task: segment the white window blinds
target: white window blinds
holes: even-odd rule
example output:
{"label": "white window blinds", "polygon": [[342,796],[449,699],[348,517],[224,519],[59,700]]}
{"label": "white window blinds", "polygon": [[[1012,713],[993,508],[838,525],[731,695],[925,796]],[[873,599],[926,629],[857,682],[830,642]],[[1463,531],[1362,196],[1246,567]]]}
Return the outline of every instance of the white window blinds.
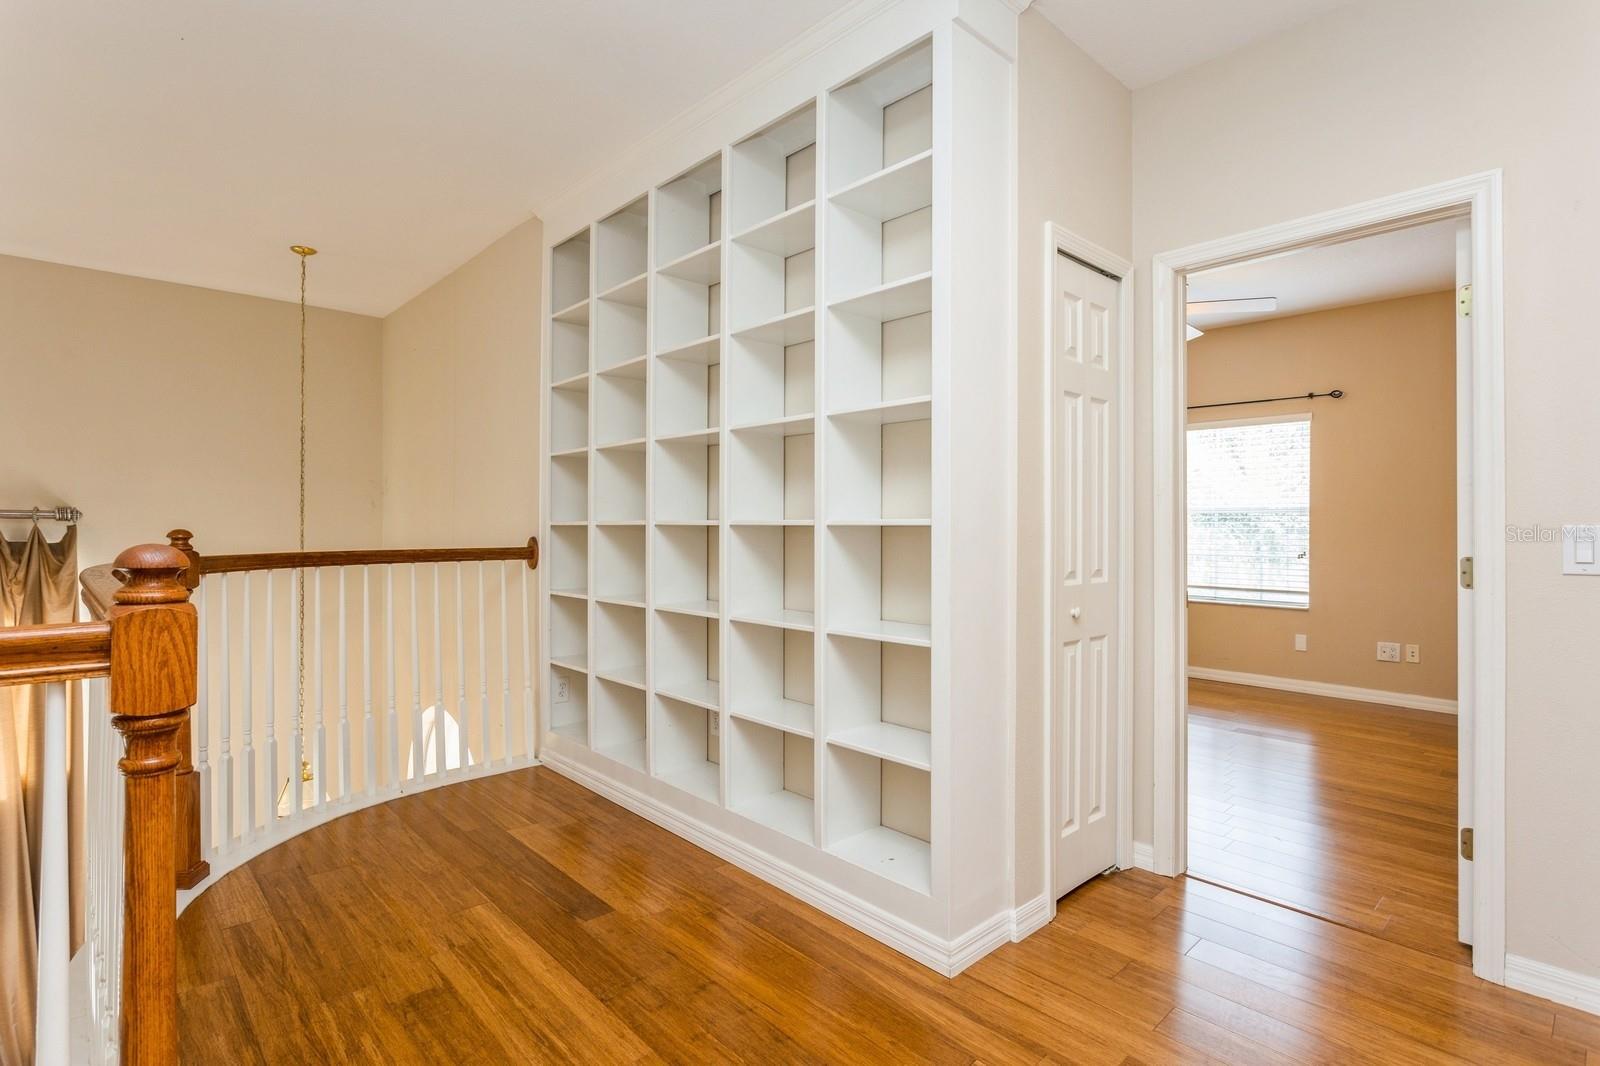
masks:
{"label": "white window blinds", "polygon": [[1302,415],[1284,419],[1192,426],[1188,431],[1188,595],[1191,600],[1294,607],[1309,607],[1309,536],[1310,416]]}

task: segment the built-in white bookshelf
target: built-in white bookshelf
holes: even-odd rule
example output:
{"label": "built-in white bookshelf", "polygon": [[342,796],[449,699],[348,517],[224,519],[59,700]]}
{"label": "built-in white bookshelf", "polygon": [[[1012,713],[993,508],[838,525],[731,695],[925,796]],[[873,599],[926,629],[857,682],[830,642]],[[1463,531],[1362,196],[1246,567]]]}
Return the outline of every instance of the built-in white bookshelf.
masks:
{"label": "built-in white bookshelf", "polygon": [[[967,583],[957,546],[1002,560],[1006,552],[1001,461],[1010,417],[998,361],[1003,350],[1010,249],[1007,168],[987,162],[1007,124],[955,101],[953,81],[961,73],[990,104],[1010,93],[1009,63],[955,22],[934,15],[928,30],[860,73],[836,72],[763,125],[683,159],[643,195],[593,211],[591,224],[550,246],[545,461],[546,758],[556,767],[692,821],[732,847],[772,856],[816,884],[947,940],[971,925],[960,899],[998,900],[999,892],[956,893],[955,847],[980,855],[1004,834],[1004,722],[998,716],[1006,591]],[[963,805],[954,784],[993,770],[998,776]]]}

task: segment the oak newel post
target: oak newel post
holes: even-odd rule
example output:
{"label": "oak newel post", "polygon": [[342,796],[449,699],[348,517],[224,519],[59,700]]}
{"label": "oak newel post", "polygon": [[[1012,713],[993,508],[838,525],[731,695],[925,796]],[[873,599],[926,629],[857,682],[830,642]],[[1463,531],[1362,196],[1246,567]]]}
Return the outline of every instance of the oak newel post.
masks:
{"label": "oak newel post", "polygon": [[166,1066],[177,1061],[176,996],[176,774],[181,761],[179,740],[196,697],[197,614],[179,577],[188,562],[183,553],[167,545],[140,545],[122,552],[114,563],[126,577],[110,608],[111,644],[108,699],[114,725],[124,737],[124,754],[119,763],[125,781],[126,803],[124,833],[124,935],[122,969],[121,1053],[123,1062],[135,1066]]}
{"label": "oak newel post", "polygon": [[[175,790],[176,818],[176,887],[183,889],[192,888],[210,875],[209,865],[203,858],[201,834],[201,779],[194,767],[190,717],[186,715],[177,739],[180,762],[176,772]],[[185,556],[189,565],[178,575],[179,582],[191,592],[199,586],[201,578],[200,556],[192,544],[192,533],[185,529],[173,529],[168,535],[171,547]]]}

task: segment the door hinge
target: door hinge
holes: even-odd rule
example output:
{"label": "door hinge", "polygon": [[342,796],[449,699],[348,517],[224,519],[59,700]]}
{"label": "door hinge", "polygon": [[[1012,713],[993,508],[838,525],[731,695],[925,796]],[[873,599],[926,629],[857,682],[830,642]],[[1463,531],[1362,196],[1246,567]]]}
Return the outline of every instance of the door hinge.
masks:
{"label": "door hinge", "polygon": [[1457,294],[1458,313],[1463,317],[1470,317],[1472,313],[1472,287],[1470,283],[1459,287]]}
{"label": "door hinge", "polygon": [[1470,827],[1463,827],[1460,831],[1460,854],[1463,859],[1469,861],[1473,861],[1473,829]]}
{"label": "door hinge", "polygon": [[1469,556],[1460,558],[1459,565],[1459,576],[1460,584],[1463,589],[1471,590],[1474,586],[1474,558]]}

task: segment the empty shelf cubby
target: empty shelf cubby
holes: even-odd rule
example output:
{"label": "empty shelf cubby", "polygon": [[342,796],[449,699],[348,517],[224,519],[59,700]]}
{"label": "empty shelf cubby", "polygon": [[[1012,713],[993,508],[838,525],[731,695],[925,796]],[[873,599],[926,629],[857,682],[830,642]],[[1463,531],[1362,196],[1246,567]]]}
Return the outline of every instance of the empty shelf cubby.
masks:
{"label": "empty shelf cubby", "polygon": [[603,601],[595,606],[594,674],[619,683],[640,687],[645,683],[646,641],[644,608]]}
{"label": "empty shelf cubby", "polygon": [[728,754],[729,802],[732,809],[756,822],[808,844],[814,842],[814,745],[811,738],[746,720],[734,719],[729,723]]}
{"label": "empty shelf cubby", "polygon": [[730,434],[730,519],[736,523],[809,523],[815,518],[815,436],[810,415],[756,428],[741,429]]}
{"label": "empty shelf cubby", "polygon": [[655,518],[658,523],[699,523],[715,521],[718,515],[721,469],[721,447],[715,441],[696,437],[657,442],[654,468],[655,488]]}
{"label": "empty shelf cubby", "polygon": [[638,442],[629,445],[604,448],[595,452],[594,507],[595,520],[603,522],[644,522],[646,506],[646,460],[644,443]]}
{"label": "empty shelf cubby", "polygon": [[551,328],[551,379],[553,383],[567,382],[589,372],[589,331],[588,316],[581,322],[553,320]]}
{"label": "empty shelf cubby", "polygon": [[785,218],[813,203],[816,196],[816,151],[817,125],[815,104],[806,104],[737,144],[732,150],[731,167],[732,194],[729,215],[731,233],[745,237],[766,229],[782,229]]}
{"label": "empty shelf cubby", "polygon": [[828,742],[917,769],[931,770],[931,666],[929,649],[831,634],[827,639],[826,702],[828,709]]}
{"label": "empty shelf cubby", "polygon": [[809,526],[769,526],[743,525],[733,527],[731,534],[730,582],[732,595],[730,605],[732,617],[788,628],[810,629],[814,623],[815,589],[814,529]]}
{"label": "empty shelf cubby", "polygon": [[587,376],[578,376],[567,383],[550,390],[550,449],[553,454],[585,449],[589,442],[589,380]]}
{"label": "empty shelf cubby", "polygon": [[808,737],[814,735],[814,640],[812,632],[737,621],[730,626],[729,671],[729,712],[735,716]]}
{"label": "empty shelf cubby", "polygon": [[718,803],[720,794],[720,717],[716,711],[658,694],[652,731],[654,773],[660,780],[711,803]]}
{"label": "empty shelf cubby", "polygon": [[712,710],[719,709],[719,624],[716,619],[658,611],[655,620],[654,667],[654,688],[659,693]]}
{"label": "empty shelf cubby", "polygon": [[642,605],[645,601],[646,579],[646,559],[645,528],[641,526],[619,525],[598,525],[595,530],[594,551],[594,594],[596,599],[609,600],[618,603]]}
{"label": "empty shelf cubby", "polygon": [[550,601],[549,624],[550,658],[552,662],[578,670],[587,670],[588,638],[588,603],[584,600],[567,597],[555,597]]}
{"label": "empty shelf cubby", "polygon": [[[560,313],[587,299],[589,295],[590,271],[590,231],[586,230],[555,246],[552,252],[551,302],[553,311]],[[557,374],[553,380],[560,380],[564,375]]]}
{"label": "empty shelf cubby", "polygon": [[656,195],[656,264],[659,271],[684,276],[693,276],[707,268],[694,265],[721,238],[722,198],[722,156],[717,154],[661,186]]}
{"label": "empty shelf cubby", "polygon": [[829,852],[924,895],[931,892],[931,773],[835,745],[827,750],[828,796],[825,827]]}
{"label": "empty shelf cubby", "polygon": [[709,351],[699,350],[710,357],[707,361],[667,358],[657,359],[654,374],[654,407],[653,432],[657,439],[711,434],[719,426],[721,395],[721,369],[718,346],[711,346]]}
{"label": "empty shelf cubby", "polygon": [[581,453],[552,456],[550,463],[550,481],[551,521],[556,522],[582,522],[588,520],[588,454]]}
{"label": "empty shelf cubby", "polygon": [[646,426],[646,383],[642,359],[594,376],[595,444],[600,447],[643,439]]}
{"label": "empty shelf cubby", "polygon": [[931,641],[931,530],[926,526],[834,526],[828,527],[827,586],[827,627],[830,632],[926,647]]}
{"label": "empty shelf cubby", "polygon": [[932,513],[932,426],[924,405],[874,410],[870,415],[836,416],[830,419],[830,437],[827,449],[830,523],[927,524]]}
{"label": "empty shelf cubby", "polygon": [[[588,718],[587,714],[588,676],[580,671],[552,664],[550,671],[550,691],[554,697],[551,707],[550,727],[552,731],[579,744],[588,745]],[[566,699],[559,698],[564,691]]]}
{"label": "empty shelf cubby", "polygon": [[656,542],[653,568],[655,600],[658,609],[705,616],[716,616],[719,612],[719,577],[721,534],[719,526],[683,525],[657,525],[655,532]]}
{"label": "empty shelf cubby", "polygon": [[642,197],[595,225],[594,232],[595,271],[597,295],[603,298],[642,278],[646,274],[648,237],[648,198]]}
{"label": "empty shelf cubby", "polygon": [[597,679],[592,730],[592,747],[595,752],[638,770],[644,770],[646,763],[646,727],[645,694],[641,689],[602,677]]}
{"label": "empty shelf cubby", "polygon": [[814,341],[810,339],[784,343],[782,338],[768,341],[741,335],[730,343],[728,409],[730,426],[741,427],[775,423],[801,416],[815,415],[816,407]]}
{"label": "empty shelf cubby", "polygon": [[589,531],[586,525],[553,527],[544,549],[542,565],[549,577],[549,589],[553,595],[568,596],[586,596],[588,589],[588,541]]}

